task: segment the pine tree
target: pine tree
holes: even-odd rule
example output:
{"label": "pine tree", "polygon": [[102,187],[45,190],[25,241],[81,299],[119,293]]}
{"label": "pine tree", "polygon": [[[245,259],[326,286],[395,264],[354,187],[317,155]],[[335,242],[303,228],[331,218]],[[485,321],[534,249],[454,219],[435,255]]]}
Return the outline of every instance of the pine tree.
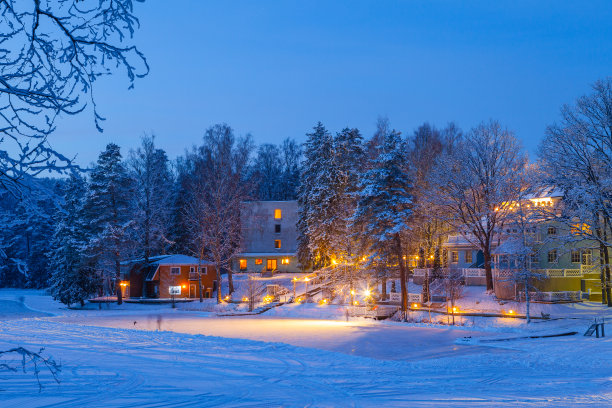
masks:
{"label": "pine tree", "polygon": [[108,283],[113,282],[118,304],[122,304],[122,296],[120,284],[120,265],[122,258],[131,253],[129,231],[132,225],[133,211],[131,206],[133,191],[133,182],[129,175],[123,162],[119,146],[111,142],[100,155],[90,177],[89,189],[84,209],[90,227],[89,232],[92,237],[87,249],[88,253],[96,260],[96,267]]}
{"label": "pine tree", "polygon": [[335,174],[332,170],[334,155],[333,137],[319,121],[311,133],[307,134],[307,140],[305,144],[305,160],[300,179],[300,186],[298,190],[298,204],[299,208],[298,221],[298,254],[301,264],[305,266],[312,262],[314,267],[324,266],[329,263],[330,238],[331,236],[330,225],[327,221],[329,216],[329,210],[333,204],[335,193],[333,189],[335,184]]}
{"label": "pine tree", "polygon": [[85,180],[79,174],[72,174],[68,180],[64,189],[64,200],[58,213],[56,227],[50,245],[51,250],[49,251],[50,289],[53,298],[69,306],[75,303],[84,304],[85,299],[96,293],[100,282],[94,268],[88,261],[83,252],[89,237],[83,223],[83,201],[87,191]]}
{"label": "pine tree", "polygon": [[[171,243],[168,236],[171,217],[173,189],[173,180],[165,150],[155,148],[154,137],[144,136],[141,141],[142,145],[135,151],[131,151],[129,165],[132,177],[135,181],[133,198],[134,218],[134,232],[137,249],[143,256],[146,265],[153,254],[163,253]],[[145,287],[143,284],[143,298]]]}
{"label": "pine tree", "polygon": [[413,202],[411,194],[412,183],[408,176],[402,169],[404,162],[402,142],[399,132],[392,131],[385,136],[383,145],[377,157],[372,163],[371,169],[363,174],[360,183],[359,198],[356,211],[353,217],[354,226],[359,227],[366,246],[371,253],[370,259],[377,260],[387,266],[399,264],[402,301],[402,311],[404,318],[407,310],[406,272],[403,260],[403,252],[402,232],[409,228],[409,221],[413,211]]}

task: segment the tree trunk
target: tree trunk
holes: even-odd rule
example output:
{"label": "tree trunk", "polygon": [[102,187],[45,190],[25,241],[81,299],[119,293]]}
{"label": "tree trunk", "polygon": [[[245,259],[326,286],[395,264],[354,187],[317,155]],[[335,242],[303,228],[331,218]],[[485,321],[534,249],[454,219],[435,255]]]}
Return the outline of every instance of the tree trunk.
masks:
{"label": "tree trunk", "polygon": [[486,279],[486,285],[487,291],[492,291],[494,290],[492,274],[491,257],[490,249],[490,245],[487,244],[483,250],[484,260],[484,264]]}
{"label": "tree trunk", "polygon": [[222,286],[222,280],[220,268],[220,263],[218,260],[215,264],[216,273],[217,277],[217,303],[220,304],[222,300],[221,288]]}
{"label": "tree trunk", "polygon": [[234,291],[233,281],[232,270],[231,265],[229,269],[228,267],[228,284],[229,294],[231,295]]}
{"label": "tree trunk", "polygon": [[399,263],[400,269],[400,274],[401,296],[401,303],[402,321],[406,321],[407,309],[407,299],[406,276],[405,266],[402,260],[402,254],[401,239],[399,233],[396,233],[395,239],[396,243],[396,252]]}
{"label": "tree trunk", "polygon": [[198,262],[198,269],[197,273],[198,279],[198,284],[199,300],[201,304],[203,301],[202,284],[201,277],[202,279],[201,272],[202,255],[200,252],[200,256]]}
{"label": "tree trunk", "polygon": [[524,288],[525,292],[526,308],[526,319],[528,325],[530,322],[530,306],[529,287],[529,279],[525,279]]}
{"label": "tree trunk", "polygon": [[115,275],[116,283],[115,287],[116,285],[117,304],[120,305],[124,302],[122,301],[121,284],[120,262],[117,255],[117,257],[115,263],[116,268]]}
{"label": "tree trunk", "polygon": [[[605,274],[606,274],[605,279],[605,292],[607,300],[607,306],[612,308],[611,285],[610,258],[609,253],[609,249],[606,245],[604,248]],[[603,230],[604,240],[606,243],[608,238],[607,230],[610,224],[608,218],[604,218],[604,228]],[[604,288],[602,288],[602,299],[603,297]]]}
{"label": "tree trunk", "polygon": [[608,304],[607,298],[607,294],[605,289],[607,285],[606,284],[606,265],[607,263],[605,259],[606,248],[604,244],[600,240],[599,247],[600,245],[599,251],[600,257],[599,255],[600,261],[600,282],[602,290],[602,295],[601,304]]}
{"label": "tree trunk", "polygon": [[381,293],[383,301],[384,300],[386,300],[387,296],[387,280],[384,276],[381,280],[382,289]]}

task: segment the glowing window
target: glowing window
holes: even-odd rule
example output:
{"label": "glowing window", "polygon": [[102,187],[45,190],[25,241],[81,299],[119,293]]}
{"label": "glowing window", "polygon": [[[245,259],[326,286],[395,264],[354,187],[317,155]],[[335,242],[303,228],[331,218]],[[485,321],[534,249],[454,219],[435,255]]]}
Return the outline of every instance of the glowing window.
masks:
{"label": "glowing window", "polygon": [[281,219],[282,217],[282,213],[281,209],[275,209],[274,212],[274,219]]}
{"label": "glowing window", "polygon": [[274,240],[274,245],[275,249],[280,249],[281,247],[281,240]]}
{"label": "glowing window", "polygon": [[257,265],[261,265],[263,262],[263,260],[261,259],[255,259],[255,264]]}
{"label": "glowing window", "polygon": [[459,259],[459,256],[457,251],[452,251],[451,254],[451,262],[454,263],[458,263]]}
{"label": "glowing window", "polygon": [[240,259],[239,263],[240,269],[241,270],[245,270],[247,267],[247,260],[245,259]]}
{"label": "glowing window", "polygon": [[290,261],[289,258],[282,258],[281,263],[281,264],[286,265],[288,265]]}

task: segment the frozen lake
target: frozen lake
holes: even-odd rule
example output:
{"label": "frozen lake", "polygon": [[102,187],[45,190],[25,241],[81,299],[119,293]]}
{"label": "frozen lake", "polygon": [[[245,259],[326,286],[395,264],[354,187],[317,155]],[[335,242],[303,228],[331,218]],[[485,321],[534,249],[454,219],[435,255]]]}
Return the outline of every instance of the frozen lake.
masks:
{"label": "frozen lake", "polygon": [[[365,321],[349,322],[334,320],[252,317],[230,317],[220,318],[198,317],[196,313],[179,313],[148,314],[138,314],[107,317],[102,315],[89,318],[87,323],[91,325],[131,329],[154,330],[158,329],[158,316],[162,315],[161,330],[192,334],[247,339],[268,342],[281,342],[297,346],[313,348],[378,359],[411,361],[448,356],[454,356],[478,353],[505,353],[513,351],[491,347],[458,345],[454,343],[456,339],[466,336],[482,336],[488,333],[456,329],[409,327],[399,324],[386,324]],[[68,322],[79,322],[78,318],[73,317],[61,319]]]}

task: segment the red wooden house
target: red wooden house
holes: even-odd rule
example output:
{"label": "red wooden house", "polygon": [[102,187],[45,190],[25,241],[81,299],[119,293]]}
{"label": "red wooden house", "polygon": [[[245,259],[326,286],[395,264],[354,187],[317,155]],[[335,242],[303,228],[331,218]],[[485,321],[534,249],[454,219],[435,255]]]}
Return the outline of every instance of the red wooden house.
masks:
{"label": "red wooden house", "polygon": [[132,298],[171,298],[170,288],[172,287],[178,298],[200,298],[198,277],[201,276],[202,295],[206,298],[212,298],[218,282],[216,270],[213,264],[209,261],[204,260],[200,261],[196,258],[184,255],[163,255],[150,258],[148,265],[142,260],[129,261],[122,264],[124,278],[121,283],[124,296]]}

